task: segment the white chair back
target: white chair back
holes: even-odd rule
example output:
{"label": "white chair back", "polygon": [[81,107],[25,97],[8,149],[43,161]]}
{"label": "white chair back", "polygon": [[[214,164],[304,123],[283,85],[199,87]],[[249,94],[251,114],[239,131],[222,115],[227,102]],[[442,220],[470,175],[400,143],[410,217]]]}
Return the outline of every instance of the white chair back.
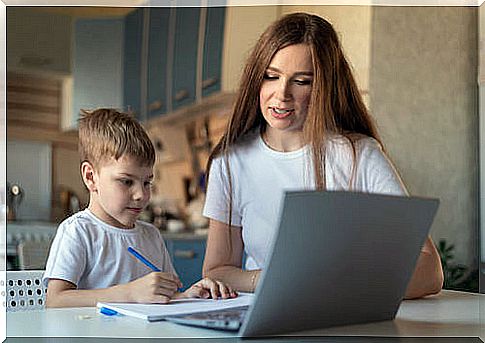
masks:
{"label": "white chair back", "polygon": [[7,290],[6,299],[6,306],[7,312],[24,311],[44,309],[45,307],[45,301],[47,288],[43,286],[42,281],[44,270],[24,270],[20,271],[6,271],[6,292]]}

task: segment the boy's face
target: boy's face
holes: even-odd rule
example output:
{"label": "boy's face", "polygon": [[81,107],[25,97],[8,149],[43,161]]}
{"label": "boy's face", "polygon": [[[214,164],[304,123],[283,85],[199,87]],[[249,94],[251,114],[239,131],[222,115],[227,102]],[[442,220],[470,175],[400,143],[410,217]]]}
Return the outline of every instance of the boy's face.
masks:
{"label": "boy's face", "polygon": [[90,201],[89,208],[98,218],[111,225],[122,228],[132,228],[139,215],[150,199],[151,193],[151,185],[153,177],[153,168],[150,166],[141,166],[137,160],[131,156],[123,156],[117,160],[113,158],[102,163],[96,170],[92,169],[91,179],[85,175],[86,169],[82,170],[85,181],[90,191]]}

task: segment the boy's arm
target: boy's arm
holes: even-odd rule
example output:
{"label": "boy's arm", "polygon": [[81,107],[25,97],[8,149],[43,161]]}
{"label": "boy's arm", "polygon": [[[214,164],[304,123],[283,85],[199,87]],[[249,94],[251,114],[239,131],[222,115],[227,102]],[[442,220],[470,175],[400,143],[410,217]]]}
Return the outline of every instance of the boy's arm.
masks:
{"label": "boy's arm", "polygon": [[96,306],[96,302],[126,302],[149,303],[167,303],[175,294],[178,288],[181,284],[177,277],[169,273],[154,272],[128,283],[117,285],[107,288],[87,290],[78,290],[76,286],[72,283],[61,279],[50,279],[48,284],[46,300],[46,307],[73,307]]}

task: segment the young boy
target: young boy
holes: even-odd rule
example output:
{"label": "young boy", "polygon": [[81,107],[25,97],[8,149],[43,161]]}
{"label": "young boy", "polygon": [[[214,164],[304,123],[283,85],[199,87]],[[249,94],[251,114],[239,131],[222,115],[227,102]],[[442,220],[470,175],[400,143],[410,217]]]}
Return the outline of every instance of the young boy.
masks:
{"label": "young boy", "polygon": [[[154,147],[143,127],[129,115],[112,109],[100,109],[92,112],[83,112],[79,121],[79,151],[81,159],[81,175],[90,195],[88,208],[73,215],[60,224],[51,248],[43,281],[48,283],[46,307],[66,307],[95,306],[98,301],[115,302],[166,303],[171,299],[187,297],[222,298],[235,297],[236,293],[223,283],[207,279],[199,281],[182,293],[176,291],[182,286],[171,263],[170,258],[159,230],[151,224],[136,220],[149,201],[155,158]],[[128,252],[128,247],[132,247],[163,271],[153,272]]]}

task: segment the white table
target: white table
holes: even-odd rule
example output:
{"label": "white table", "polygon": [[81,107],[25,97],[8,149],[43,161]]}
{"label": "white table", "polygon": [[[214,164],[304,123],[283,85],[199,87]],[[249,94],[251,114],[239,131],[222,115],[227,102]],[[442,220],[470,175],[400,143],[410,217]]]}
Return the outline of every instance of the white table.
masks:
{"label": "white table", "polygon": [[[359,325],[345,326],[301,332],[298,336],[356,336],[419,337],[434,337],[455,336],[478,337],[485,341],[485,295],[470,293],[450,291],[443,291],[438,295],[416,300],[409,300],[403,302],[394,321],[379,322]],[[65,337],[136,338],[223,338],[236,337],[236,333],[231,333],[179,325],[167,322],[147,322],[140,319],[124,316],[109,317],[97,313],[95,308],[68,308],[64,309],[49,309],[40,311],[18,312],[7,313],[7,337]]]}

